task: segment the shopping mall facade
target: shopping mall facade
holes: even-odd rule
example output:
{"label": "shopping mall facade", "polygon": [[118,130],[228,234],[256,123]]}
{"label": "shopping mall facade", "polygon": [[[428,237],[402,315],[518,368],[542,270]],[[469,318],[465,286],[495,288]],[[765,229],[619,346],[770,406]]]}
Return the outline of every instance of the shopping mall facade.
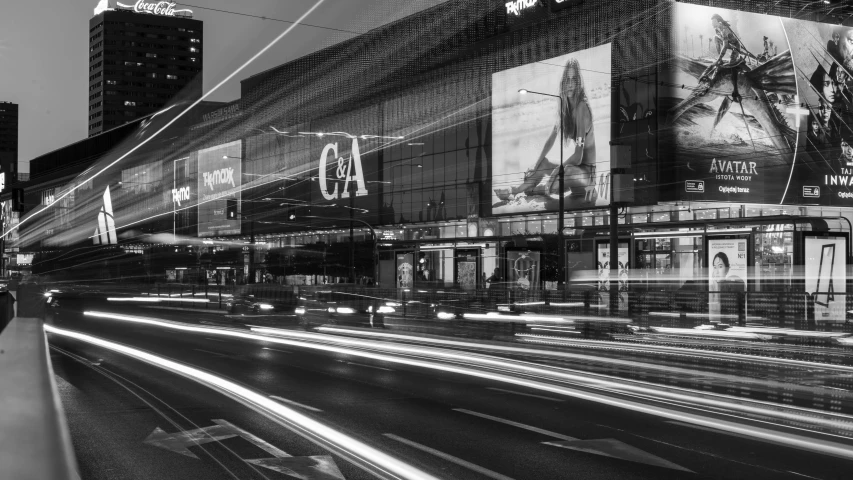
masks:
{"label": "shopping mall facade", "polygon": [[[850,28],[789,18],[795,11],[773,10],[776,16],[727,9],[749,7],[741,2],[715,2],[716,7],[659,1],[608,2],[452,0],[242,81],[241,99],[200,115],[178,117],[192,99],[147,120],[84,173],[56,180],[52,198],[42,196],[47,184],[36,176],[23,186],[31,207],[21,218],[4,208],[15,231],[7,237],[7,256],[23,256],[43,273],[66,274],[82,253],[96,248],[139,257],[130,270],[162,282],[250,282],[273,278],[300,283],[334,281],[346,277],[390,287],[478,288],[497,270],[503,279],[531,288],[553,288],[557,280],[559,197],[565,205],[566,278],[609,267],[610,209],[616,197],[620,274],[665,275],[678,283],[707,277],[723,256],[727,273],[747,280],[750,289],[795,288],[803,271],[844,293],[853,197],[853,157],[844,120],[851,97],[843,74],[853,62],[846,40]],[[627,154],[629,182],[611,171]],[[726,44],[729,52],[717,67],[709,68]],[[564,168],[564,190],[559,191],[560,159]],[[105,266],[103,276],[124,275]]]}

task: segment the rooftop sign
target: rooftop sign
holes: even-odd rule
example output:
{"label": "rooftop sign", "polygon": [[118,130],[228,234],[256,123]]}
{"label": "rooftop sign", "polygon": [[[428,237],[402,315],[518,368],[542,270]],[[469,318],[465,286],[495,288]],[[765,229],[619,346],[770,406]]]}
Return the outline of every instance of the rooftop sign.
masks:
{"label": "rooftop sign", "polygon": [[94,10],[94,16],[106,11],[119,9],[126,10],[132,10],[137,13],[143,13],[164,16],[192,16],[192,10],[188,9],[176,9],[177,3],[166,1],[152,1],[138,0],[133,4],[129,5],[118,2],[114,0],[100,0]]}
{"label": "rooftop sign", "polygon": [[147,2],[143,0],[139,0],[133,5],[127,5],[117,2],[117,6],[124,8],[133,8],[134,12],[139,13],[145,13],[164,16],[175,16],[179,13],[185,13],[192,14],[192,10],[188,9],[175,9],[177,4],[173,2],[159,1]]}

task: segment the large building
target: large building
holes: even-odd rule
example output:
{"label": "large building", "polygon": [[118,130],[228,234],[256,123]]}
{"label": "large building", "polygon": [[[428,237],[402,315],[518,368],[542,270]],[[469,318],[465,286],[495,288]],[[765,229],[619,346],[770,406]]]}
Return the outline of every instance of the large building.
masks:
{"label": "large building", "polygon": [[0,192],[4,191],[7,185],[15,181],[17,177],[18,165],[18,151],[19,109],[17,104],[9,102],[0,101],[0,180]]}
{"label": "large building", "polygon": [[[182,130],[165,132],[160,148],[152,145],[65,184],[76,188],[75,208],[64,219],[59,209],[28,217],[17,246],[37,253],[45,245],[58,251],[90,245],[106,195],[110,195],[120,245],[130,252],[161,250],[147,272],[159,281],[212,282],[256,282],[265,272],[297,282],[316,281],[316,276],[367,277],[387,288],[478,288],[494,270],[521,288],[554,288],[559,280],[560,248],[566,248],[563,281],[587,270],[606,284],[613,265],[620,275],[666,279],[666,288],[746,290],[771,297],[779,292],[832,292],[813,313],[826,321],[847,319],[845,307],[853,198],[853,97],[847,73],[853,69],[853,28],[828,20],[822,6],[806,1],[781,2],[768,12],[736,10],[750,7],[734,0],[707,7],[695,2],[648,0],[621,3],[619,12],[606,0],[536,2],[492,0],[450,0],[442,4],[243,80],[240,100],[203,113]],[[740,42],[734,59],[717,37]],[[61,260],[44,257],[45,272],[55,272]],[[715,64],[721,53],[740,70]],[[62,266],[62,274],[73,274],[73,262]],[[174,109],[154,119],[166,123]],[[564,168],[564,188],[560,192],[560,163]]]}
{"label": "large building", "polygon": [[92,136],[154,112],[161,108],[187,85],[192,90],[187,94],[200,96],[203,52],[203,23],[193,19],[191,10],[177,8],[176,4],[167,2],[151,3],[139,2],[129,7],[114,0],[102,0],[89,23],[89,44],[88,135]]}

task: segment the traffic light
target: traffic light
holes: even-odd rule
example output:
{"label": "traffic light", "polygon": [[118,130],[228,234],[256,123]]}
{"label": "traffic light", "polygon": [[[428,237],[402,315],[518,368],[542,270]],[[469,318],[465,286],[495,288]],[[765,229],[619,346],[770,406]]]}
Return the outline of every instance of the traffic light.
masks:
{"label": "traffic light", "polygon": [[226,199],[226,218],[230,220],[232,219],[236,219],[238,214],[238,203],[237,199]]}
{"label": "traffic light", "polygon": [[25,208],[24,199],[24,190],[20,188],[12,189],[12,211],[17,212],[24,212],[24,206]]}

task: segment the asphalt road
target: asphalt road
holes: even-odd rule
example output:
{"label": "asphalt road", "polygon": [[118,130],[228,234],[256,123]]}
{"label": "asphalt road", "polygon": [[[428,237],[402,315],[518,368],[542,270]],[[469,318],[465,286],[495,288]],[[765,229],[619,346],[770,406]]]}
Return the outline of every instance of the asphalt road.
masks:
{"label": "asphalt road", "polygon": [[[151,326],[89,318],[67,313],[60,325],[194,366],[240,384],[435,477],[466,479],[490,478],[541,479],[576,478],[848,478],[853,462],[697,427],[597,403],[478,378],[332,352],[195,333],[182,333]],[[83,479],[294,478],[246,460],[272,459],[306,478],[341,478],[329,465],[332,461],[345,479],[372,478],[354,457],[309,440],[310,434],[283,426],[269,415],[199,383],[105,348],[51,333],[51,355]],[[186,311],[176,313],[191,322],[227,323],[225,317]],[[175,434],[207,427],[200,446]],[[139,315],[157,316],[157,309],[139,310]],[[282,460],[281,452],[303,460]]]}

